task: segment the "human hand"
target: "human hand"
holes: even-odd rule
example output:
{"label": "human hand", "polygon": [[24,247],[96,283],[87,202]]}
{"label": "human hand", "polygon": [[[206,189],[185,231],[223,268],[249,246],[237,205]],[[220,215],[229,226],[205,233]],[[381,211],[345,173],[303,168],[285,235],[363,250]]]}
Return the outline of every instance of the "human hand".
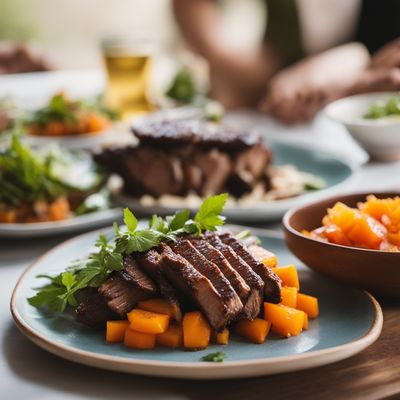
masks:
{"label": "human hand", "polygon": [[357,94],[369,92],[386,91],[395,91],[400,90],[400,68],[377,68],[375,69],[370,69],[366,70],[359,76],[354,84],[350,89],[348,94]]}
{"label": "human hand", "polygon": [[375,53],[373,55],[371,59],[370,68],[375,69],[381,69],[386,68],[384,69],[400,68],[400,38],[397,38],[384,46],[379,50]]}

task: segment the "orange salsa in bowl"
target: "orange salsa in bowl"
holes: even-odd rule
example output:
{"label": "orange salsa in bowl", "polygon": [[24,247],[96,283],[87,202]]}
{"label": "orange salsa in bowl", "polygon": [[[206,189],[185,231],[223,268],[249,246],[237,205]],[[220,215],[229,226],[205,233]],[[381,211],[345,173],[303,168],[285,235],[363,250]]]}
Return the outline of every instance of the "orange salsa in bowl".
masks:
{"label": "orange salsa in bowl", "polygon": [[322,226],[311,231],[302,230],[302,233],[311,238],[339,245],[385,251],[400,252],[400,197],[379,199],[373,195],[368,195],[365,202],[359,202],[356,208],[352,208],[341,202],[337,202],[333,207],[327,209],[327,213],[322,220]]}

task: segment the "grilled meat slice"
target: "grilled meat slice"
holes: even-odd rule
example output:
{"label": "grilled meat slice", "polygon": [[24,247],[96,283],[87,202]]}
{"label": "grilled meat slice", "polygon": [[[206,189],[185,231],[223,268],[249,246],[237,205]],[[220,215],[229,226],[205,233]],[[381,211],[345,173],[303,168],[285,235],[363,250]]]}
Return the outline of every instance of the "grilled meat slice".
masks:
{"label": "grilled meat slice", "polygon": [[171,245],[172,250],[183,257],[198,271],[203,275],[208,278],[220,295],[226,306],[227,310],[228,321],[232,320],[239,314],[243,307],[243,305],[239,297],[228,281],[220,270],[216,265],[201,254],[193,245],[189,240],[181,239]]}
{"label": "grilled meat slice", "polygon": [[254,258],[247,249],[243,243],[238,240],[230,233],[223,233],[219,235],[222,241],[222,242],[226,244],[232,248],[236,253],[239,256],[260,276],[264,283],[264,298],[268,301],[274,303],[279,303],[281,300],[281,281],[279,277],[269,268]]}
{"label": "grilled meat slice", "polygon": [[179,296],[176,291],[165,277],[161,263],[161,257],[159,253],[155,250],[150,250],[143,253],[138,253],[135,256],[141,268],[157,283],[161,296],[167,300],[167,301],[172,307],[174,311],[174,317],[176,321],[181,321],[182,317],[182,313],[180,307]]}
{"label": "grilled meat slice", "polygon": [[109,278],[99,287],[98,292],[106,299],[108,307],[122,318],[126,317],[126,314],[134,308],[139,301],[154,297],[154,294],[151,294],[140,289],[135,285],[125,279],[121,273],[116,273]]}
{"label": "grilled meat slice", "polygon": [[143,292],[154,296],[157,292],[158,289],[156,285],[140,268],[138,264],[135,260],[131,255],[125,255],[123,260],[124,264],[124,269],[120,271],[121,276],[128,282],[130,283],[138,289],[142,290]]}
{"label": "grilled meat slice", "polygon": [[250,293],[250,288],[241,276],[230,264],[223,254],[213,246],[205,240],[197,237],[193,237],[187,238],[201,254],[210,261],[216,265],[227,279],[231,285],[238,295],[243,304],[244,304]]}
{"label": "grilled meat slice", "polygon": [[119,319],[119,316],[115,313],[109,308],[105,299],[93,287],[93,291],[77,306],[75,310],[75,314],[77,321],[93,328],[104,328],[107,320]]}
{"label": "grilled meat slice", "polygon": [[169,281],[177,288],[183,291],[187,296],[195,301],[203,312],[213,329],[217,331],[223,330],[231,319],[232,313],[227,307],[224,301],[208,278],[207,278],[191,265],[191,263],[178,254],[174,253],[170,247],[161,243],[161,262],[165,273]]}
{"label": "grilled meat slice", "polygon": [[222,253],[230,264],[240,275],[250,288],[250,293],[245,303],[241,316],[245,319],[249,319],[251,320],[257,317],[260,311],[263,300],[264,283],[260,277],[253,271],[251,267],[236,254],[231,247],[223,243],[219,237],[215,232],[209,232],[203,236],[209,243]]}

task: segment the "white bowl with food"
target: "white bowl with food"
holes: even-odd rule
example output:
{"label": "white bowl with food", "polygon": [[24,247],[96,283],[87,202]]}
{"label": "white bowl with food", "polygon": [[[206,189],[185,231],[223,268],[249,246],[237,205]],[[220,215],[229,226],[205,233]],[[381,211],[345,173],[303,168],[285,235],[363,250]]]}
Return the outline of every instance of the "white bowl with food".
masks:
{"label": "white bowl with food", "polygon": [[355,140],[375,159],[389,161],[400,160],[400,94],[397,92],[382,92],[380,93],[371,93],[352,96],[338,100],[328,105],[325,110],[326,113],[331,119],[344,125]]}

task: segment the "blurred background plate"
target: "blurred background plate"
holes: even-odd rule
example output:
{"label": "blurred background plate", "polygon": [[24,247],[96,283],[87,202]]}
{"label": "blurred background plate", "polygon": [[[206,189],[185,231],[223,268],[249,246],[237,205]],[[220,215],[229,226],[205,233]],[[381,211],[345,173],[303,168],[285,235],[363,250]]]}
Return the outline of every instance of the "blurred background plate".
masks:
{"label": "blurred background plate", "polygon": [[[75,238],[61,244],[43,256],[22,275],[14,291],[11,302],[13,316],[18,326],[25,335],[36,344],[52,353],[75,362],[106,369],[155,376],[198,379],[223,379],[267,375],[304,369],[331,363],[354,355],[373,343],[379,336],[382,326],[382,313],[378,303],[366,292],[337,284],[318,275],[304,267],[300,267],[301,290],[318,297],[320,308],[319,319],[310,321],[309,330],[296,337],[285,339],[270,335],[264,344],[251,344],[233,335],[229,345],[223,347],[223,351],[227,354],[227,360],[223,363],[205,363],[200,361],[201,357],[211,352],[221,350],[221,346],[213,345],[204,350],[195,352],[169,349],[160,347],[152,350],[128,350],[121,344],[110,345],[105,342],[104,333],[90,329],[76,322],[73,315],[46,315],[29,305],[26,298],[34,294],[33,288],[38,286],[37,275],[41,273],[58,273],[64,269],[69,262],[91,252],[99,231],[95,231]],[[286,248],[283,239],[262,230],[253,230],[262,240],[263,246],[277,254],[280,263],[299,263]]]}
{"label": "blurred background plate", "polygon": [[97,211],[83,215],[70,218],[70,219],[59,221],[32,223],[0,223],[0,237],[7,238],[24,238],[44,236],[48,236],[58,234],[64,234],[93,229],[102,226],[109,225],[114,221],[118,221],[122,215],[121,209],[117,208],[107,210]]}
{"label": "blurred background plate", "polygon": [[[224,213],[229,221],[248,222],[256,223],[277,220],[291,207],[326,196],[334,194],[348,186],[358,167],[350,162],[337,156],[321,150],[317,148],[308,148],[307,146],[299,144],[292,144],[275,139],[271,139],[267,142],[273,149],[275,156],[275,165],[284,165],[291,164],[297,167],[299,171],[310,173],[322,178],[326,183],[325,189],[307,192],[299,196],[280,200],[268,201],[231,206],[226,206]],[[129,207],[134,212],[146,215],[150,215],[154,213],[162,215],[171,214],[185,206],[180,204],[145,206],[140,203],[138,199],[131,198],[125,195],[119,195],[113,200],[119,205]]]}

